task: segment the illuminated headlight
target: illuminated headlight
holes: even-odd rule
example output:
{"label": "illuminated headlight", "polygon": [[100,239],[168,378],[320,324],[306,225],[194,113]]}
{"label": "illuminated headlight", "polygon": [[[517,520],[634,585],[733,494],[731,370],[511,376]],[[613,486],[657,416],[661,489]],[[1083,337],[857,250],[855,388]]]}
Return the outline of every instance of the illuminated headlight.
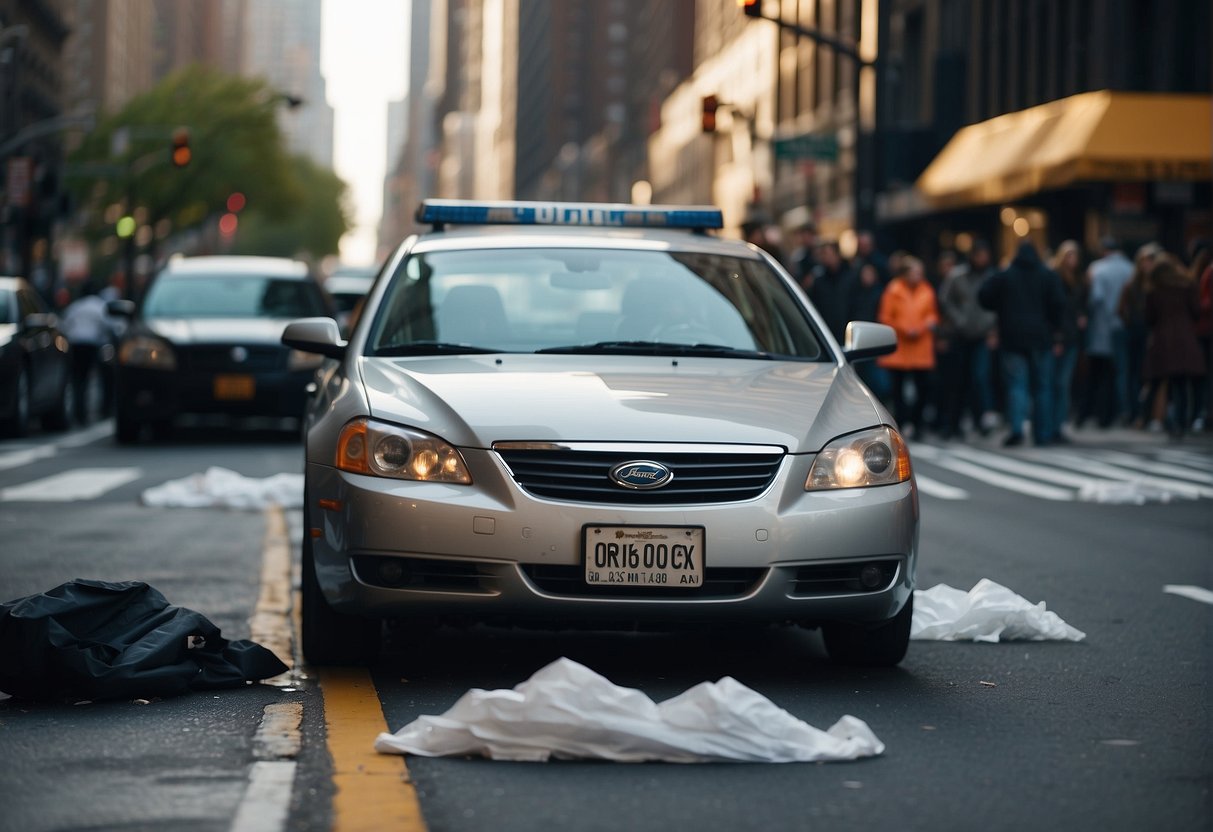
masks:
{"label": "illuminated headlight", "polygon": [[317,353],[313,353],[292,349],[290,352],[288,360],[288,371],[314,370],[320,368],[324,361],[324,356]]}
{"label": "illuminated headlight", "polygon": [[338,440],[336,467],[341,470],[383,477],[430,482],[470,484],[471,478],[457,449],[435,436],[417,431],[364,419],[356,419],[344,425]]}
{"label": "illuminated headlight", "polygon": [[168,342],[152,336],[136,336],[123,342],[119,352],[119,360],[122,365],[169,370],[176,368],[176,361],[174,352]]}
{"label": "illuminated headlight", "polygon": [[884,426],[835,439],[816,456],[804,486],[809,491],[877,486],[903,482],[911,478],[911,465],[908,449],[899,434],[891,428]]}

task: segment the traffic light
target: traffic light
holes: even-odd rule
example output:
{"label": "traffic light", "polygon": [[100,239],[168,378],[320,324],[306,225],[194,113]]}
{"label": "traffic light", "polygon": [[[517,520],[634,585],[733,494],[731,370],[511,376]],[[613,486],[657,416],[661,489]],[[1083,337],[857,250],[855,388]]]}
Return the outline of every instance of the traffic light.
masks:
{"label": "traffic light", "polygon": [[171,157],[172,163],[175,167],[182,168],[189,165],[192,158],[192,152],[189,144],[190,140],[189,129],[182,127],[174,131],[172,135],[172,142]]}
{"label": "traffic light", "polygon": [[703,97],[702,102],[702,131],[705,133],[714,133],[716,130],[716,112],[720,103],[716,95],[708,95]]}
{"label": "traffic light", "polygon": [[746,17],[762,17],[762,0],[737,0],[738,5],[742,8],[743,12]]}

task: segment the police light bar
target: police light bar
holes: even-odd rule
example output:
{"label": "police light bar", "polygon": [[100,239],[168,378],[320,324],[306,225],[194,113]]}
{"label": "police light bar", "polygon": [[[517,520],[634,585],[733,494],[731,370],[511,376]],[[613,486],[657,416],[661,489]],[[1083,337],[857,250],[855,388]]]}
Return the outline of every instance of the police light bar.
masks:
{"label": "police light bar", "polygon": [[437,231],[447,224],[464,225],[549,225],[707,230],[723,228],[723,219],[721,210],[710,206],[665,206],[593,203],[510,201],[482,201],[427,199],[422,202],[417,213],[418,222],[432,224]]}

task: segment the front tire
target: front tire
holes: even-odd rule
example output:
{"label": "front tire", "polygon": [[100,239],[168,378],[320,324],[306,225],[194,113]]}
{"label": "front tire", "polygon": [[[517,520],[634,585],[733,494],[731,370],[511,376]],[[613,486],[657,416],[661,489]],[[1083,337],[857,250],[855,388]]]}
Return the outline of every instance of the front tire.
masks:
{"label": "front tire", "polygon": [[305,520],[302,545],[301,608],[302,652],[310,665],[366,665],[374,663],[380,653],[382,638],[382,620],[343,614],[333,610],[324,597],[317,580],[309,526]]}
{"label": "front tire", "polygon": [[822,625],[822,633],[828,655],[833,662],[846,665],[881,667],[895,666],[903,659],[908,649],[913,611],[913,594],[894,618],[875,625],[870,625],[836,622]]}

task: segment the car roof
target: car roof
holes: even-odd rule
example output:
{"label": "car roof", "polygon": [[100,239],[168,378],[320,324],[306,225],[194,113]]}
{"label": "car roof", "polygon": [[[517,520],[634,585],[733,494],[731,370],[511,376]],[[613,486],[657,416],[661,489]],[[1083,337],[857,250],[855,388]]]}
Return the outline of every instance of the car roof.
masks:
{"label": "car roof", "polygon": [[341,293],[351,293],[363,294],[367,292],[373,283],[374,275],[370,274],[366,275],[334,274],[325,279],[323,286],[330,294]]}
{"label": "car roof", "polygon": [[23,278],[15,276],[0,276],[0,288],[9,291],[15,291],[20,288],[25,288],[29,286],[28,282]]}
{"label": "car roof", "polygon": [[718,238],[704,233],[659,229],[631,229],[578,226],[504,226],[488,225],[459,227],[453,230],[430,232],[420,235],[413,247],[413,252],[502,248],[587,248],[602,249],[699,252],[761,260],[761,255],[752,247],[739,240]]}
{"label": "car roof", "polygon": [[288,258],[253,256],[235,256],[220,255],[214,256],[181,257],[170,260],[161,273],[176,276],[208,275],[251,275],[290,279],[305,279],[310,277],[310,272],[306,263]]}

